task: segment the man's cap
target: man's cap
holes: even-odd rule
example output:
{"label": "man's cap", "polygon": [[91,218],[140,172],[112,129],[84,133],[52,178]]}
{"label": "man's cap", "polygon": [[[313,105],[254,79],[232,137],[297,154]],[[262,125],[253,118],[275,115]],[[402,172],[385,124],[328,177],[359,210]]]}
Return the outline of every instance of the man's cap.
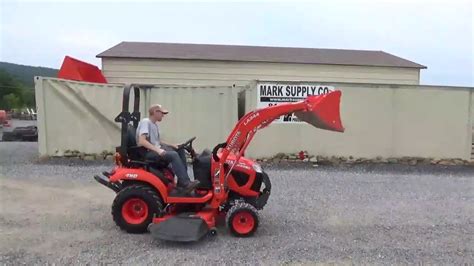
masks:
{"label": "man's cap", "polygon": [[155,111],[158,110],[165,114],[168,114],[169,112],[168,110],[162,107],[162,105],[158,104],[152,104],[154,105],[150,106],[149,110],[150,114]]}

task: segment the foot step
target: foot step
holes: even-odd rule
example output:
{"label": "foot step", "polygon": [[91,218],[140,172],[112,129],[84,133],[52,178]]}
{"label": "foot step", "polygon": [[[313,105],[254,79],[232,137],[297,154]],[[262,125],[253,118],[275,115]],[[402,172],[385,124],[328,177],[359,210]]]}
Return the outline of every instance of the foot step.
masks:
{"label": "foot step", "polygon": [[176,197],[193,198],[200,198],[206,195],[207,194],[200,194],[193,191],[189,193],[183,193],[182,191],[175,189],[168,194],[169,197]]}

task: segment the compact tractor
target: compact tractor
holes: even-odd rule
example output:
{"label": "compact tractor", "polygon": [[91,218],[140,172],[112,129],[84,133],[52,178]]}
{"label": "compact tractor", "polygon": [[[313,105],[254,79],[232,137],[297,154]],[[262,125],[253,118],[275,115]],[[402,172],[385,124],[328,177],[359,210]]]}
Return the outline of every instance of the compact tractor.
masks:
{"label": "compact tractor", "polygon": [[[225,142],[216,145],[212,151],[206,149],[197,155],[193,147],[194,137],[177,147],[186,150],[191,157],[194,178],[201,182],[192,193],[182,194],[176,187],[176,182],[171,165],[165,161],[147,161],[145,158],[146,148],[137,145],[135,132],[141,116],[139,111],[140,99],[140,89],[151,86],[130,84],[124,87],[122,111],[114,120],[121,123],[121,145],[116,148],[114,168],[110,171],[94,176],[95,180],[117,193],[112,205],[112,216],[117,226],[129,233],[149,233],[157,239],[173,241],[196,241],[207,235],[215,235],[217,231],[218,221],[224,221],[230,232],[236,237],[247,237],[254,234],[259,224],[258,212],[267,204],[271,191],[271,184],[269,176],[256,161],[243,157],[245,151],[258,130],[264,128],[283,115],[293,113],[301,120],[321,129],[343,132],[339,109],[341,92],[336,90],[323,95],[309,96],[300,102],[282,103],[249,112],[239,120]],[[129,99],[132,88],[134,92],[134,111],[129,113]]]}

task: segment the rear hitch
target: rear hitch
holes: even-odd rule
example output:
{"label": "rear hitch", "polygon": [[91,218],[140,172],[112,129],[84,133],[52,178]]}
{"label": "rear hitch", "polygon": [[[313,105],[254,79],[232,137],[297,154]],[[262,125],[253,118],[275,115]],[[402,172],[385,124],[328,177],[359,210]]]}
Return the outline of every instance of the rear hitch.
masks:
{"label": "rear hitch", "polygon": [[108,177],[107,179],[98,175],[94,175],[94,179],[101,184],[111,189],[117,193],[122,189],[121,185],[116,183],[113,183],[108,180]]}

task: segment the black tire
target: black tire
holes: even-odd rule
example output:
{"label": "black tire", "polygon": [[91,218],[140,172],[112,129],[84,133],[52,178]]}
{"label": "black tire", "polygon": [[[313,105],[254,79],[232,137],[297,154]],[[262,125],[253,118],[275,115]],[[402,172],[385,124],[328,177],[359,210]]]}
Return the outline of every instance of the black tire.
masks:
{"label": "black tire", "polygon": [[[230,208],[226,215],[226,224],[230,231],[234,236],[241,237],[248,237],[253,235],[257,229],[259,224],[259,220],[258,213],[257,209],[252,205],[248,203],[244,202],[238,202]],[[243,225],[238,225],[239,221]]]}
{"label": "black tire", "polygon": [[9,133],[3,133],[2,136],[2,141],[6,141],[4,142],[10,141],[14,141],[16,140],[16,136],[15,135],[8,132]]}
{"label": "black tire", "polygon": [[[148,225],[152,222],[153,217],[158,215],[163,208],[162,200],[156,191],[147,185],[131,185],[122,189],[116,196],[112,205],[112,214],[114,222],[123,230],[129,233],[134,233],[138,234],[147,232]],[[123,217],[123,213],[124,204],[129,204],[133,200],[137,200],[145,203],[147,211],[139,220],[143,219],[143,221],[138,223],[131,223],[127,221],[127,217]]]}

